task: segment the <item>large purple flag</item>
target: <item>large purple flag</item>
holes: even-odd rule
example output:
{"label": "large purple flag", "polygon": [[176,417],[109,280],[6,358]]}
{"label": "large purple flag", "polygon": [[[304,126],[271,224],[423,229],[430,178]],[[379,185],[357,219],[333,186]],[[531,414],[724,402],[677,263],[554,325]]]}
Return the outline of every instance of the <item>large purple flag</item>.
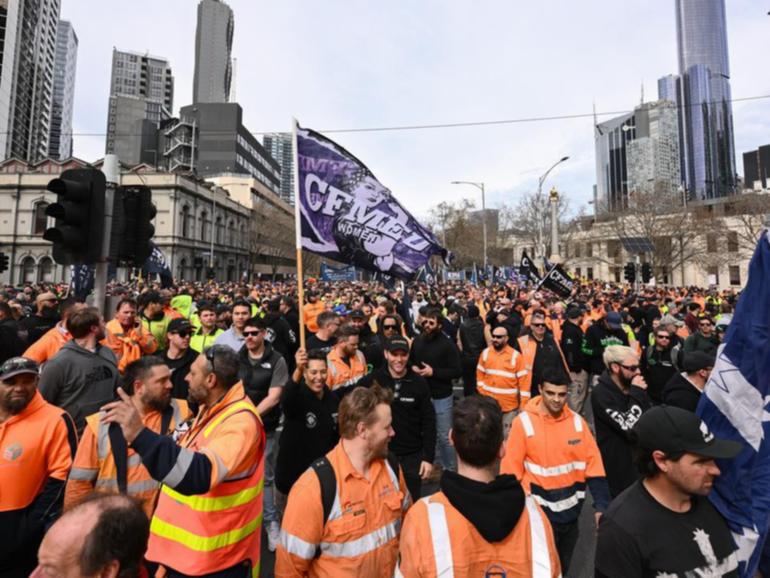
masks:
{"label": "large purple flag", "polygon": [[297,126],[296,158],[298,179],[296,204],[300,212],[302,248],[320,255],[361,268],[407,279],[413,278],[416,272],[425,265],[433,254],[440,254],[448,263],[450,253],[441,246],[432,232],[418,222],[394,197],[390,190],[381,184],[364,164],[343,148],[317,132]]}

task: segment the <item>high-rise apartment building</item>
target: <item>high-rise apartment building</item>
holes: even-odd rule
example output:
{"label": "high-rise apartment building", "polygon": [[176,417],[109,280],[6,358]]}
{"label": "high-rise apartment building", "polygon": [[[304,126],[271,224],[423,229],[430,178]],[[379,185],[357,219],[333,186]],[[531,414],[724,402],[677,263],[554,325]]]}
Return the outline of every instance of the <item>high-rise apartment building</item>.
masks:
{"label": "high-rise apartment building", "polygon": [[770,188],[770,144],[761,146],[757,149],[743,154],[744,178],[744,188],[753,190]]}
{"label": "high-rise apartment building", "polygon": [[274,133],[263,137],[264,147],[279,164],[281,168],[281,172],[280,195],[283,200],[293,206],[295,201],[294,196],[294,158],[292,142],[292,135],[289,133]]}
{"label": "high-rise apartment building", "polygon": [[233,11],[227,4],[219,0],[201,0],[198,6],[195,48],[195,66],[194,70],[193,103],[224,103],[229,101],[233,70],[231,57],[234,29]]}
{"label": "high-rise apartment building", "polygon": [[682,168],[688,196],[694,200],[721,197],[735,192],[737,182],[736,171],[725,9],[725,0],[676,0],[677,37],[680,85],[680,104],[683,115],[683,132],[684,164]]}
{"label": "high-rise apartment building", "polygon": [[70,22],[60,19],[57,32],[52,109],[49,143],[49,156],[54,159],[65,160],[73,155],[72,122],[73,118],[75,84],[78,43],[78,39]]}
{"label": "high-rise apartment building", "polygon": [[596,212],[601,213],[621,211],[628,207],[628,184],[627,145],[634,137],[635,118],[632,112],[595,125],[595,148],[597,172]]}
{"label": "high-rise apartment building", "polygon": [[170,118],[173,104],[174,79],[169,63],[165,59],[144,54],[113,49],[113,54],[110,95],[109,100],[106,153],[116,154],[121,162],[131,165],[146,163],[157,166],[162,156],[158,146],[158,129],[161,123]]}
{"label": "high-rise apartment building", "polygon": [[36,162],[48,156],[51,120],[56,44],[60,5],[59,0],[1,0],[0,5],[0,155],[4,158],[14,157],[31,162]]}
{"label": "high-rise apartment building", "polygon": [[658,198],[665,196],[677,199],[681,197],[680,189],[681,183],[680,166],[678,117],[676,104],[665,100],[640,105],[634,111],[633,139],[627,143],[628,191],[637,191],[654,195]]}

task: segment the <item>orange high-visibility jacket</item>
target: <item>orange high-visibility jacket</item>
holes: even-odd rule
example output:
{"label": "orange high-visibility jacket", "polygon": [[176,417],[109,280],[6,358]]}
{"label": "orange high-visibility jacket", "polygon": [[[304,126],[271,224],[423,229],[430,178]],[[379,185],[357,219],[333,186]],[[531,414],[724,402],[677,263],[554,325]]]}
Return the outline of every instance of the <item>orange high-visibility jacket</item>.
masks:
{"label": "orange high-visibility jacket", "polygon": [[64,328],[60,322],[44,334],[24,352],[23,356],[34,360],[41,365],[55,356],[64,344],[72,338],[69,332]]}
{"label": "orange high-visibility jacket", "polygon": [[178,443],[183,448],[169,477],[177,471],[183,473],[192,462],[194,453],[201,453],[208,457],[212,466],[210,490],[199,495],[183,495],[164,483],[161,487],[157,507],[151,522],[147,559],[172,568],[182,574],[196,576],[217,572],[249,560],[254,578],[259,577],[265,432],[255,407],[245,394],[241,383],[232,386],[221,400],[209,408],[203,407],[188,431],[183,434]]}
{"label": "orange high-visibility jacket", "polygon": [[314,304],[310,303],[303,304],[303,322],[307,328],[312,333],[316,333],[319,328],[317,324],[317,318],[319,314],[325,310],[325,304],[320,300]]}
{"label": "orange high-visibility jacket", "polygon": [[346,359],[350,364],[346,363],[341,356],[336,347],[334,347],[327,356],[327,385],[333,390],[344,386],[353,385],[366,374],[367,368],[365,357],[361,351],[357,349],[355,357]]}
{"label": "orange high-visibility jacket", "polygon": [[448,500],[442,491],[417,501],[407,514],[400,540],[400,561],[396,576],[400,578],[474,578],[486,576],[506,576],[510,578],[561,578],[560,564],[550,524],[539,506],[531,496],[527,496],[521,516],[513,530],[503,541],[494,543],[487,542],[478,531]]}
{"label": "orange high-visibility jacket", "polygon": [[371,462],[367,479],[354,468],[341,443],[326,455],[334,470],[337,482],[337,495],[327,522],[323,523],[323,510],[320,484],[316,472],[309,468],[292,487],[283,520],[280,543],[276,552],[275,578],[303,577],[368,578],[389,578],[393,576],[398,554],[398,538],[403,515],[411,502],[402,474],[393,471],[384,458]]}
{"label": "orange high-visibility jacket", "polygon": [[[64,508],[68,509],[81,501],[95,490],[107,493],[118,493],[118,479],[114,453],[109,435],[109,425],[100,422],[101,414],[97,413],[86,417],[86,424],[67,483],[64,500]],[[135,497],[141,500],[149,519],[152,515],[160,483],[152,478],[142,463],[141,458],[132,448],[127,447],[127,494]],[[161,433],[162,414],[158,411],[152,411],[143,416],[143,424],[153,432],[165,435],[171,434],[191,416],[186,400],[171,399],[171,407],[173,412],[167,431]]]}
{"label": "orange high-visibility jacket", "polygon": [[561,415],[557,418],[552,417],[542,405],[542,398],[538,396],[531,400],[524,410],[513,422],[506,446],[506,453],[501,464],[501,473],[513,474],[519,479],[524,487],[547,512],[550,519],[557,523],[569,523],[577,519],[585,496],[586,483],[589,478],[605,478],[605,471],[598,447],[586,421],[578,414],[565,405]]}
{"label": "orange high-visibility jacket", "polygon": [[145,329],[140,332],[135,328],[130,329],[127,333],[123,329],[118,320],[114,319],[106,324],[106,336],[103,343],[112,349],[118,361],[118,368],[121,374],[127,365],[145,355],[153,353],[157,350],[158,345],[151,332]]}
{"label": "orange high-visibility jacket", "polygon": [[499,353],[492,347],[486,348],[480,356],[477,366],[477,389],[479,393],[493,398],[498,401],[503,412],[507,412],[518,409],[528,401],[530,396],[529,384],[526,378],[529,372],[523,355],[507,344]]}

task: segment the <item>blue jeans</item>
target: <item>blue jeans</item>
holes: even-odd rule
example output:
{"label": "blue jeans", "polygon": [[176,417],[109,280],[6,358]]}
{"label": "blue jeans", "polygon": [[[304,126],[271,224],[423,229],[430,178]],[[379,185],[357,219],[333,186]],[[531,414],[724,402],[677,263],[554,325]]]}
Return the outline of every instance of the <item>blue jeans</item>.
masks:
{"label": "blue jeans", "polygon": [[444,469],[455,471],[456,467],[455,456],[453,447],[449,443],[448,434],[452,426],[454,397],[451,395],[445,398],[432,400],[434,408],[436,419],[437,440],[436,447],[436,456]]}
{"label": "blue jeans", "polygon": [[265,524],[272,522],[280,522],[280,514],[276,508],[274,496],[275,488],[274,482],[276,458],[277,458],[279,440],[280,434],[276,431],[267,433],[266,439],[264,474],[263,505],[263,519]]}

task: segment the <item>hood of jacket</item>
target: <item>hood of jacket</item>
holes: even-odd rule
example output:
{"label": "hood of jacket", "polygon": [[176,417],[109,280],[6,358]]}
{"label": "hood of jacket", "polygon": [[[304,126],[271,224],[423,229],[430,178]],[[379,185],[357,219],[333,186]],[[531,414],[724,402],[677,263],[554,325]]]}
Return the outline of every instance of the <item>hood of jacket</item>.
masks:
{"label": "hood of jacket", "polygon": [[487,542],[500,542],[510,534],[518,522],[525,505],[525,493],[514,475],[501,475],[489,483],[478,482],[464,477],[452,471],[445,471],[440,482],[441,490],[450,502],[477,530]]}
{"label": "hood of jacket", "polygon": [[526,404],[523,410],[530,415],[532,419],[542,420],[554,422],[558,422],[573,418],[573,413],[566,403],[559,416],[552,416],[547,410],[543,411],[543,400],[541,394],[532,398]]}
{"label": "hood of jacket", "polygon": [[96,351],[91,351],[77,344],[75,340],[71,339],[64,344],[61,349],[59,355],[66,356],[81,356],[92,359],[97,357],[112,364],[117,368],[117,363],[114,354],[111,349],[99,343],[97,343]]}

